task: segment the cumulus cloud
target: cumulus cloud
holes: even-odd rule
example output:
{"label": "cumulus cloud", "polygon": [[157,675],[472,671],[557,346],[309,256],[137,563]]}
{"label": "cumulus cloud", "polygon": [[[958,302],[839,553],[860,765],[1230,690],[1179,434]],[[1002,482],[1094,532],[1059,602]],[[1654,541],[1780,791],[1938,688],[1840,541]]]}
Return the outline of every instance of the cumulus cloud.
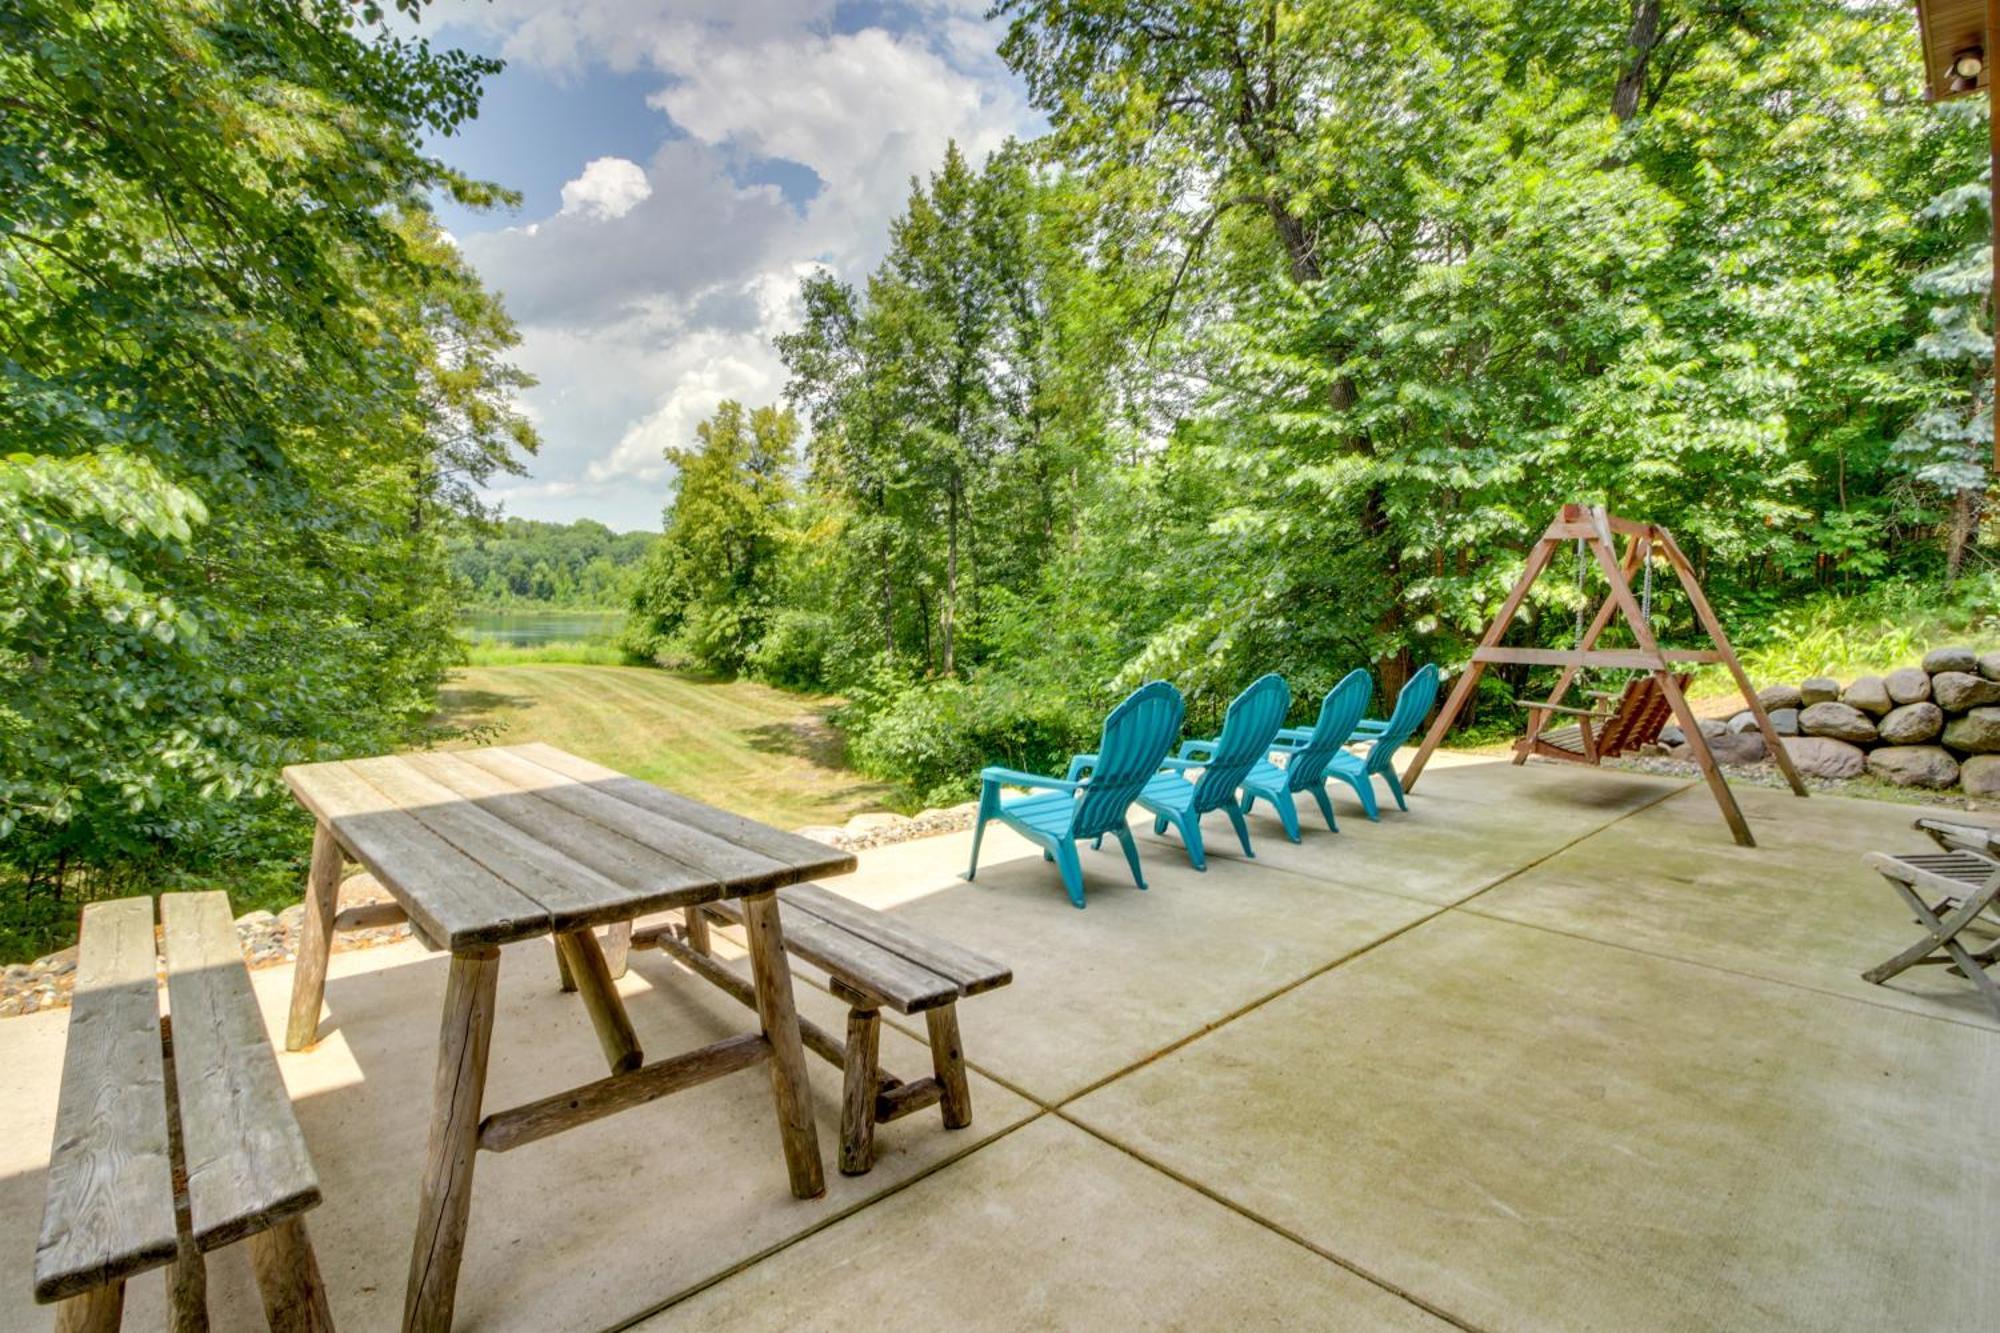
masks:
{"label": "cumulus cloud", "polygon": [[607,156],[594,159],[586,164],[580,176],[565,183],[561,189],[562,213],[582,215],[599,219],[614,219],[623,216],[652,195],[652,189],[643,169],[627,159]]}
{"label": "cumulus cloud", "polygon": [[[859,282],[886,251],[888,222],[904,207],[911,179],[935,171],[951,139],[976,163],[1010,136],[1034,132],[1035,115],[992,51],[999,32],[979,19],[986,0],[917,0],[898,9],[895,24],[840,32],[832,0],[495,0],[452,20],[486,28],[507,58],[561,78],[587,78],[594,67],[657,74],[660,83],[635,114],[655,116],[661,145],[644,164],[616,155],[591,157],[562,188],[560,211],[510,228],[459,236],[464,252],[505,299],[524,332],[521,362],[542,380],[530,397],[546,441],[532,480],[494,494],[546,515],[600,514],[639,495],[656,512],[670,469],[661,451],[691,442],[695,426],[728,397],[754,405],[777,400],[785,379],[770,339],[796,324],[798,281],[818,266]],[[788,199],[756,167],[774,158],[808,167],[822,187],[808,199]]]}

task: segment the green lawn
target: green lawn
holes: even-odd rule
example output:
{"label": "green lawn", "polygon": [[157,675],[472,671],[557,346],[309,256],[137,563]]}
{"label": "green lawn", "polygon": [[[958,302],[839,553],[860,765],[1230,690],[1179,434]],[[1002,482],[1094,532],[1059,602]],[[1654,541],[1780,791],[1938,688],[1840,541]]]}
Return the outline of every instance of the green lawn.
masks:
{"label": "green lawn", "polygon": [[714,681],[651,668],[567,664],[470,667],[457,673],[441,694],[442,715],[449,724],[483,728],[467,745],[544,741],[624,772],[780,827],[838,823],[860,811],[885,808],[889,789],[844,767],[841,737],[823,718],[829,700],[782,691],[748,681]]}

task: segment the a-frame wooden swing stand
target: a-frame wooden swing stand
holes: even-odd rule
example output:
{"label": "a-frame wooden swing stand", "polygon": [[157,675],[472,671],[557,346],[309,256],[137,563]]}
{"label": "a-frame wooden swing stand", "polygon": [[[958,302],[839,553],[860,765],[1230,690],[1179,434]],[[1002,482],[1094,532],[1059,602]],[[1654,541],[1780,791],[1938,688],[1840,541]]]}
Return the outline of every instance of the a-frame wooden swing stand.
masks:
{"label": "a-frame wooden swing stand", "polygon": [[[1724,663],[1734,678],[1772,756],[1798,797],[1808,793],[1700,586],[1692,566],[1667,529],[1610,515],[1601,507],[1568,504],[1532,549],[1522,574],[1461,675],[1401,780],[1406,790],[1414,788],[1423,767],[1471,696],[1488,663],[1562,667],[1551,701],[1559,700],[1583,667],[1649,671],[1667,701],[1706,782],[1739,845],[1755,846],[1754,838],[1679,687],[1672,664]],[[1565,543],[1576,541],[1589,549],[1609,585],[1610,593],[1573,649],[1504,647],[1499,644],[1531,588]],[[1631,576],[1656,558],[1670,565],[1714,647],[1708,650],[1662,650],[1631,587]],[[1637,646],[1629,649],[1599,649],[1594,646],[1615,613],[1623,616]],[[1616,549],[1614,533],[1626,539],[1622,557]]]}

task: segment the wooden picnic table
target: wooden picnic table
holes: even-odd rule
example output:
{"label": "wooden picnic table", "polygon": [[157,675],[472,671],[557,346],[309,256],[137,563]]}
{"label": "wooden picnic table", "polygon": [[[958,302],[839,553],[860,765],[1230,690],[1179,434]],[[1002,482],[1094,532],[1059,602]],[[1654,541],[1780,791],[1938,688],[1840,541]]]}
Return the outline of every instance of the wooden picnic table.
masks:
{"label": "wooden picnic table", "polygon": [[[855,869],[852,855],[695,801],[544,744],[306,764],[284,770],[290,789],[317,820],[286,1049],[299,1050],[316,1038],[344,862],[357,861],[388,891],[423,943],[450,952],[428,1150],[405,1302],[405,1330],[443,1330],[450,1326],[477,1150],[505,1151],[767,1060],[791,1191],[802,1199],[823,1194],[824,1180],[776,894],[779,887]],[[740,899],[761,1030],[647,1063],[594,927],[623,927],[641,914]],[[482,1110],[501,944],[552,936],[564,971],[585,1005],[612,1072],[605,1078],[496,1113]]]}

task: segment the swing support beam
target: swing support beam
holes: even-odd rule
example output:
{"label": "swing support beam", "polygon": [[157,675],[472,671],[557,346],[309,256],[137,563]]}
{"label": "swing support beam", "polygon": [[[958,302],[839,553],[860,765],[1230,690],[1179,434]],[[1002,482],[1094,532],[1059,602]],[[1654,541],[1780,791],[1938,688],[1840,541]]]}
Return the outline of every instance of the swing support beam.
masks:
{"label": "swing support beam", "polygon": [[[1728,667],[1773,759],[1798,797],[1809,794],[1698,582],[1693,566],[1666,528],[1615,516],[1600,507],[1568,503],[1531,550],[1524,568],[1402,777],[1405,790],[1413,789],[1426,764],[1470,698],[1488,664],[1560,666],[1562,671],[1549,703],[1559,702],[1583,667],[1648,671],[1654,675],[1705,781],[1738,845],[1755,846],[1754,837],[1677,682],[1671,663],[1722,663]],[[1545,571],[1564,542],[1579,541],[1604,575],[1611,591],[1572,650],[1501,647],[1500,642],[1536,581]],[[1663,650],[1652,633],[1647,613],[1632,592],[1631,577],[1657,559],[1665,562],[1676,575],[1713,647],[1700,650]],[[1599,649],[1594,646],[1615,615],[1624,618],[1637,646],[1629,649]],[[1530,712],[1528,737],[1531,744],[1550,714],[1546,708]],[[1617,551],[1617,536],[1626,538],[1622,555]]]}

